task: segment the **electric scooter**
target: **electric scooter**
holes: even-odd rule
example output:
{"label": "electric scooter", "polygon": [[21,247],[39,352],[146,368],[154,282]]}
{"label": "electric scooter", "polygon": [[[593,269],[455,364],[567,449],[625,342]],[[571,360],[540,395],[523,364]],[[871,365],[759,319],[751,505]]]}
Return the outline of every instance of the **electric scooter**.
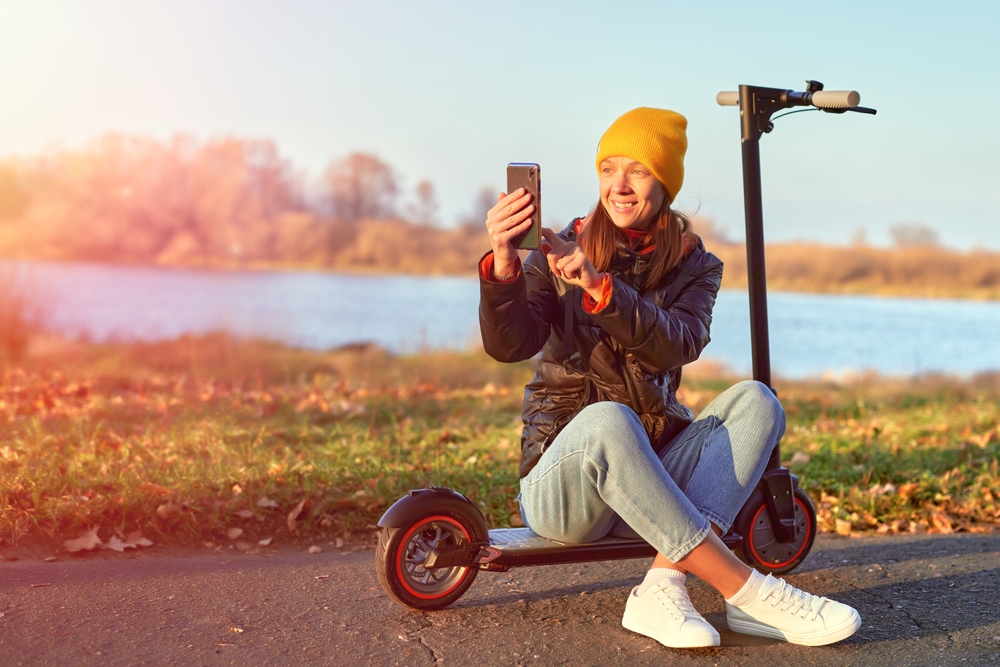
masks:
{"label": "electric scooter", "polygon": [[[377,524],[382,529],[376,552],[376,572],[381,585],[393,601],[416,610],[437,610],[448,606],[463,595],[481,570],[503,572],[513,567],[652,557],[657,551],[643,540],[609,536],[586,544],[567,544],[541,537],[526,527],[489,529],[480,509],[463,494],[442,486],[413,490],[390,506]],[[805,92],[741,85],[737,92],[722,92],[716,97],[718,104],[740,107],[753,378],[771,388],[771,377],[766,296],[759,139],[773,129],[772,114],[793,107],[808,107],[834,113],[849,111],[874,114],[875,110],[858,106],[861,98],[856,91],[824,91],[821,82],[809,81]],[[794,474],[780,464],[780,446],[775,447],[760,481],[722,541],[746,563],[764,573],[786,573],[795,569],[808,555],[817,533],[816,510]]]}

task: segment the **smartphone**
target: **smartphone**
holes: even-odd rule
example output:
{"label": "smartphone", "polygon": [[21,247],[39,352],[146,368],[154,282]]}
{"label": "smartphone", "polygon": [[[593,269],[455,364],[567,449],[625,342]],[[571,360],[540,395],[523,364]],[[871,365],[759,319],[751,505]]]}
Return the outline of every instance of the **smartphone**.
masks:
{"label": "smartphone", "polygon": [[507,167],[507,194],[511,193],[522,187],[528,192],[532,194],[534,209],[531,219],[531,227],[514,239],[514,246],[520,249],[536,249],[540,248],[541,234],[541,183],[540,166],[536,163],[510,163]]}

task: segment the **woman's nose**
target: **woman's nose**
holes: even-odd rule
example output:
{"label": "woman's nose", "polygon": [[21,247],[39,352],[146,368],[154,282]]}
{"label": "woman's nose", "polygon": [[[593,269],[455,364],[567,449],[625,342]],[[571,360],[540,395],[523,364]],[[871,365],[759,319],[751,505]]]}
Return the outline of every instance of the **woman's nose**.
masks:
{"label": "woman's nose", "polygon": [[631,189],[627,179],[624,174],[618,174],[612,183],[611,191],[620,194],[631,194]]}

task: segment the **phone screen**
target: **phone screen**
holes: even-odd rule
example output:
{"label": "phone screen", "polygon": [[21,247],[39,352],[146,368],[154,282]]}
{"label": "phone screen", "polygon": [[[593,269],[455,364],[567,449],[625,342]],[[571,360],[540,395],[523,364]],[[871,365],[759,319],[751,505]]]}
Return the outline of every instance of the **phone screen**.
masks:
{"label": "phone screen", "polygon": [[540,247],[541,233],[541,181],[540,166],[536,163],[510,163],[507,167],[507,194],[511,193],[522,187],[533,196],[534,211],[531,217],[532,224],[529,229],[514,239],[515,247],[525,249],[536,249]]}

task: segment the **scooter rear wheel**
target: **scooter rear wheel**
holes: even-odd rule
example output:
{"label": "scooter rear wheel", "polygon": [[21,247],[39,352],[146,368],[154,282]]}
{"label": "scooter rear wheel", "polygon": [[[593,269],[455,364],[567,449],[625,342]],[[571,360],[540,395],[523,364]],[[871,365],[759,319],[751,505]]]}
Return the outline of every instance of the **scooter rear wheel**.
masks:
{"label": "scooter rear wheel", "polygon": [[742,550],[745,562],[763,572],[782,574],[794,570],[807,556],[814,542],[817,530],[816,512],[810,499],[802,489],[796,488],[794,494],[795,537],[791,542],[779,542],[775,536],[771,516],[763,497],[754,511],[742,515],[746,518],[736,527],[743,537]]}
{"label": "scooter rear wheel", "polygon": [[464,566],[427,569],[423,565],[431,549],[473,541],[474,530],[470,522],[455,512],[439,511],[427,514],[404,526],[382,530],[376,553],[376,571],[380,583],[389,596],[398,604],[420,610],[436,610],[446,607],[461,597],[473,582],[478,572],[478,567]]}

